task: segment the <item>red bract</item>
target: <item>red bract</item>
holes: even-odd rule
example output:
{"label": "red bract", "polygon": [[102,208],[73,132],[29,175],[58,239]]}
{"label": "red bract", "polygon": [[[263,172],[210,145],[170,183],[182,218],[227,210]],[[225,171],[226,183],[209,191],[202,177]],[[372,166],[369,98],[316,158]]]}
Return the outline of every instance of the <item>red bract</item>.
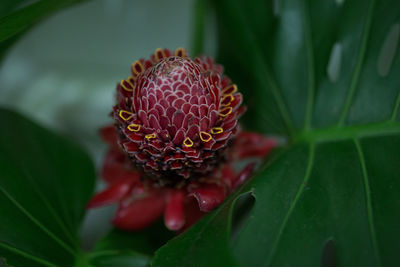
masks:
{"label": "red bract", "polygon": [[157,49],[150,60],[140,59],[132,64],[130,77],[117,85],[117,103],[113,109],[112,115],[115,120],[115,125],[102,129],[101,133],[104,140],[111,145],[104,163],[102,175],[109,187],[93,197],[87,207],[91,208],[117,202],[121,203],[113,221],[116,227],[128,230],[137,230],[146,227],[163,214],[166,226],[172,230],[180,230],[190,225],[205,213],[214,209],[238,186],[252,173],[254,164],[249,165],[237,176],[231,167],[232,161],[248,157],[263,157],[275,146],[275,142],[255,133],[239,131],[238,119],[245,110],[242,104],[242,96],[237,90],[237,86],[224,76],[222,66],[215,64],[211,58],[202,57],[191,60],[184,49],[177,49],[173,55],[168,49]]}

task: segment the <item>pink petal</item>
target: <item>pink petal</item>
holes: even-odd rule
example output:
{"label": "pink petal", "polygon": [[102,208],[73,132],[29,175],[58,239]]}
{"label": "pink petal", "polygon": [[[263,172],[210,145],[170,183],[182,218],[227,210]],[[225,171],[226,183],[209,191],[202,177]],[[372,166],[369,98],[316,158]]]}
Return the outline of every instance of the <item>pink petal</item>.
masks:
{"label": "pink petal", "polygon": [[222,125],[223,130],[225,131],[229,131],[233,129],[237,124],[237,120],[232,120],[228,122],[224,122]]}
{"label": "pink petal", "polygon": [[172,120],[172,118],[175,113],[176,113],[177,109],[174,107],[168,107],[166,111],[166,115],[170,120],[171,122]]}
{"label": "pink petal", "polygon": [[182,144],[183,141],[185,136],[184,130],[182,129],[183,128],[179,129],[175,135],[174,140],[173,138],[173,142],[175,145],[179,145]]}
{"label": "pink petal", "polygon": [[239,173],[235,179],[233,187],[233,190],[242,184],[253,174],[256,163],[254,162],[252,162],[245,166],[241,172]]}
{"label": "pink petal", "polygon": [[114,125],[112,125],[110,126],[104,127],[100,129],[100,134],[103,140],[107,142],[110,145],[114,147],[118,147],[118,135]]}
{"label": "pink petal", "polygon": [[265,137],[259,134],[250,132],[241,132],[235,140],[235,150],[238,155],[239,159],[250,157],[264,157],[274,148],[278,145],[277,141],[273,139]]}
{"label": "pink petal", "polygon": [[165,115],[165,110],[166,110],[163,106],[158,103],[155,105],[155,109],[157,110],[160,117],[163,115]]}
{"label": "pink petal", "polygon": [[186,114],[189,112],[191,105],[192,104],[186,103],[182,106],[182,111]]}
{"label": "pink petal", "polygon": [[131,180],[135,181],[139,179],[140,175],[136,172],[126,169],[125,164],[125,156],[122,152],[113,150],[108,151],[104,160],[103,165],[101,176],[107,183],[112,184],[117,183],[121,181]]}
{"label": "pink petal", "polygon": [[122,143],[122,145],[125,151],[129,153],[133,153],[138,151],[139,149],[139,145],[136,143],[128,141],[129,142],[126,142]]}
{"label": "pink petal", "polygon": [[206,212],[210,212],[223,202],[225,198],[225,188],[217,185],[215,184],[205,184],[200,187],[192,191],[191,195],[195,197],[197,199],[199,206],[200,210]]}
{"label": "pink petal", "polygon": [[216,110],[212,110],[210,113],[210,124],[209,126],[210,128],[214,127],[216,121],[218,117],[218,112]]}
{"label": "pink petal", "polygon": [[231,108],[232,106],[233,111],[235,111],[237,107],[239,107],[241,104],[243,100],[243,97],[241,93],[238,93],[234,95],[235,99],[230,103]]}
{"label": "pink petal", "polygon": [[195,104],[193,104],[190,109],[190,112],[194,115],[198,117],[200,114],[199,110],[199,106]]}
{"label": "pink petal", "polygon": [[155,106],[156,102],[157,102],[156,97],[155,95],[151,93],[150,95],[149,93],[148,100],[149,103],[148,108],[151,109]]}
{"label": "pink petal", "polygon": [[186,220],[186,222],[183,227],[184,228],[181,228],[179,232],[181,232],[187,229],[200,219],[202,217],[207,213],[200,211],[199,206],[195,198],[189,198],[188,201],[185,202],[184,208],[184,212]]}
{"label": "pink petal", "polygon": [[155,221],[161,216],[164,211],[165,202],[165,198],[163,194],[156,191],[147,196],[142,198],[133,200],[127,203],[121,203],[113,220],[113,224],[118,228],[126,230],[140,230],[145,228],[151,224]]}
{"label": "pink petal", "polygon": [[209,126],[210,122],[209,118],[205,117],[203,117],[200,121],[200,127],[201,131],[207,131]]}
{"label": "pink petal", "polygon": [[184,84],[180,84],[177,88],[178,91],[181,91],[185,94],[189,94],[190,92],[190,90],[188,86]]}
{"label": "pink petal", "polygon": [[176,126],[178,129],[182,127],[183,121],[185,117],[184,113],[178,110],[178,111],[175,112],[172,117],[172,124]]}
{"label": "pink petal", "polygon": [[233,169],[229,164],[225,164],[225,165],[222,169],[221,173],[222,179],[228,187],[229,188],[233,188],[235,177],[235,173]]}
{"label": "pink petal", "polygon": [[172,104],[172,106],[173,106],[178,109],[182,109],[180,108],[184,105],[182,104],[185,104],[185,100],[181,99],[183,98],[179,98],[175,100],[174,100]]}
{"label": "pink petal", "polygon": [[143,110],[141,110],[138,112],[139,118],[141,121],[143,126],[148,127],[149,125],[148,119],[147,117],[147,113]]}
{"label": "pink petal", "polygon": [[169,117],[163,116],[160,117],[160,122],[159,122],[162,129],[166,129],[167,127],[170,122],[171,121],[167,118]]}
{"label": "pink petal", "polygon": [[200,130],[199,126],[196,124],[192,124],[194,125],[191,125],[189,129],[188,129],[186,133],[186,137],[188,137],[193,140],[195,140],[197,134],[198,135],[200,131]]}
{"label": "pink petal", "polygon": [[116,203],[120,201],[127,196],[130,192],[135,182],[136,181],[134,181],[130,179],[126,179],[117,183],[114,183],[114,184],[103,191],[100,192],[93,196],[87,205],[87,209],[95,208],[110,204]]}
{"label": "pink petal", "polygon": [[159,122],[154,114],[150,114],[149,119],[150,127],[155,129],[158,130],[156,129],[161,129],[161,127],[159,123]]}
{"label": "pink petal", "polygon": [[158,90],[155,90],[156,97],[158,102],[162,100],[160,99],[163,99],[164,96],[162,91],[160,89],[156,89]]}
{"label": "pink petal", "polygon": [[182,228],[185,223],[184,210],[184,203],[185,195],[183,191],[179,190],[174,190],[169,192],[167,205],[164,214],[164,221],[167,228],[171,230],[176,231]]}

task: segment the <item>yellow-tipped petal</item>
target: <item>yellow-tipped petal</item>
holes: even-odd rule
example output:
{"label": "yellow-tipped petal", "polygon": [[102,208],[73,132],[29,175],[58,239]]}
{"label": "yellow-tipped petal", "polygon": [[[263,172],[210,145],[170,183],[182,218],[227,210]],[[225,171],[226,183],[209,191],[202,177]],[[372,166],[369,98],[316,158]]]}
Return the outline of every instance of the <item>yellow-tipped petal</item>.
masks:
{"label": "yellow-tipped petal", "polygon": [[133,123],[127,126],[128,130],[135,132],[138,132],[140,130],[141,126],[141,125]]}
{"label": "yellow-tipped petal", "polygon": [[144,67],[142,63],[140,62],[142,61],[136,60],[132,65],[131,67],[132,71],[136,76],[143,72],[144,71]]}
{"label": "yellow-tipped petal", "polygon": [[212,138],[212,137],[209,133],[202,131],[201,131],[199,135],[200,139],[204,142],[209,142]]}
{"label": "yellow-tipped petal", "polygon": [[221,127],[214,127],[211,129],[211,133],[214,134],[218,134],[223,132],[223,128]]}
{"label": "yellow-tipped petal", "polygon": [[188,137],[187,136],[183,142],[183,144],[187,147],[192,147],[194,144],[192,140]]}
{"label": "yellow-tipped petal", "polygon": [[120,110],[119,113],[119,117],[125,121],[126,121],[130,120],[133,116],[133,113],[128,111],[122,110]]}
{"label": "yellow-tipped petal", "polygon": [[231,113],[232,113],[232,109],[233,111],[232,107],[226,107],[224,108],[219,111],[219,115],[222,117],[226,117],[227,116]]}
{"label": "yellow-tipped petal", "polygon": [[156,138],[156,133],[151,133],[153,134],[149,134],[145,135],[146,140],[147,139],[151,139]]}

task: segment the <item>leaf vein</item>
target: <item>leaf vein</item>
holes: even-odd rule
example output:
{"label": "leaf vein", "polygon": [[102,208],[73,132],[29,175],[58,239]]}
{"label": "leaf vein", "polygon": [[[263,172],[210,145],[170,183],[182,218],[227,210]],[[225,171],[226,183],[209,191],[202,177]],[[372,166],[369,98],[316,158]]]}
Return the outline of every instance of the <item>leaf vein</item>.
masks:
{"label": "leaf vein", "polygon": [[265,77],[257,77],[257,81],[264,84],[266,82],[270,88],[281,115],[289,132],[292,133],[293,129],[293,124],[284,100],[281,94],[281,90],[278,86],[271,72],[269,65],[263,59],[263,54],[261,49],[257,41],[256,35],[251,31],[251,27],[248,26],[240,11],[239,10],[241,9],[236,6],[235,7],[236,18],[239,20],[242,25],[246,25],[244,33],[248,36],[246,39],[251,41],[247,44],[253,49],[251,49],[256,56],[255,58],[254,58],[262,69],[262,70],[256,73],[264,73]]}
{"label": "leaf vein", "polygon": [[400,90],[399,90],[394,106],[391,116],[390,121],[395,122],[397,114],[398,114],[398,112],[400,104]]}
{"label": "leaf vein", "polygon": [[315,152],[315,144],[310,142],[309,149],[308,162],[304,177],[294,198],[291,203],[289,208],[285,216],[281,226],[274,241],[268,258],[266,259],[268,260],[266,266],[270,266],[274,256],[275,256],[278,246],[279,242],[281,238],[285,227],[299,199],[303,192],[306,185],[307,184],[310,177],[314,162]]}
{"label": "leaf vein", "polygon": [[10,245],[3,242],[0,242],[0,247],[5,249],[13,253],[17,254],[26,258],[47,266],[53,267],[57,267],[58,266],[46,260],[40,258],[24,251]]}
{"label": "leaf vein", "polygon": [[303,10],[304,31],[305,39],[305,43],[307,55],[308,79],[308,87],[307,98],[305,118],[304,124],[305,130],[310,130],[312,112],[314,103],[315,85],[315,75],[314,54],[314,50],[312,40],[312,35],[310,22],[309,18],[310,14],[309,10],[304,0],[302,8]]}
{"label": "leaf vein", "polygon": [[342,111],[337,124],[338,127],[342,127],[345,120],[349,112],[359,80],[367,49],[367,44],[369,36],[371,31],[372,19],[374,12],[375,0],[371,0],[362,36],[359,53],[358,52],[357,61],[353,75],[348,91]]}
{"label": "leaf vein", "polygon": [[57,243],[67,251],[71,253],[71,254],[75,256],[75,252],[71,247],[66,244],[53,233],[48,229],[39,221],[32,215],[26,210],[23,208],[21,204],[17,201],[2,187],[0,187],[0,190],[10,201],[13,204],[26,216],[37,226],[50,237]]}
{"label": "leaf vein", "polygon": [[49,201],[42,193],[38,188],[39,188],[32,178],[30,174],[24,168],[24,172],[29,179],[32,185],[33,189],[39,196],[42,201],[43,201],[49,212],[54,218],[55,220],[61,228],[71,242],[74,244],[77,242],[68,230],[66,226],[62,221],[52,206]]}
{"label": "leaf vein", "polygon": [[368,220],[369,228],[373,246],[374,251],[378,264],[378,266],[382,266],[378,247],[378,243],[376,235],[375,227],[373,217],[373,213],[371,196],[371,192],[369,182],[368,173],[366,167],[363,151],[360,143],[358,139],[353,139],[353,140],[355,144],[357,151],[361,167],[364,185],[364,189],[367,208]]}

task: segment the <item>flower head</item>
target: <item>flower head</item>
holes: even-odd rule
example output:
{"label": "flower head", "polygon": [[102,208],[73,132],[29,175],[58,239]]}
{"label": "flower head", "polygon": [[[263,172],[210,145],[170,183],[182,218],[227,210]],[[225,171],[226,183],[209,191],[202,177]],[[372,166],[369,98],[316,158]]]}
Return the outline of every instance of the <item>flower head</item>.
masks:
{"label": "flower head", "polygon": [[181,186],[189,181],[193,181],[210,172],[224,159],[224,153],[230,140],[234,137],[237,131],[237,119],[244,109],[239,107],[242,102],[242,95],[237,92],[237,88],[227,77],[222,75],[222,67],[213,63],[210,58],[197,58],[193,61],[188,57],[183,49],[178,49],[173,56],[169,50],[158,49],[151,60],[138,60],[132,66],[132,76],[126,80],[122,80],[117,89],[118,95],[118,103],[114,108],[113,115],[116,121],[122,149],[135,165],[157,184],[161,186]]}
{"label": "flower head", "polygon": [[[124,229],[141,229],[156,219],[163,213],[167,227],[173,230],[178,230],[194,221],[204,213],[210,211],[220,204],[231,191],[241,183],[251,172],[251,165],[236,176],[230,165],[223,163],[244,156],[263,156],[274,146],[274,142],[259,135],[251,133],[239,133],[238,119],[245,109],[242,105],[242,95],[237,91],[237,87],[224,75],[222,66],[215,64],[211,58],[201,57],[190,59],[184,49],[179,48],[173,53],[166,49],[157,49],[150,60],[141,59],[134,62],[131,67],[131,76],[117,84],[117,103],[113,108],[114,126],[103,129],[103,137],[111,144],[111,149],[106,158],[103,170],[103,176],[109,183],[109,188],[95,196],[89,204],[89,208],[115,202],[121,202],[113,224]],[[241,137],[238,141],[234,141],[238,133]]]}

